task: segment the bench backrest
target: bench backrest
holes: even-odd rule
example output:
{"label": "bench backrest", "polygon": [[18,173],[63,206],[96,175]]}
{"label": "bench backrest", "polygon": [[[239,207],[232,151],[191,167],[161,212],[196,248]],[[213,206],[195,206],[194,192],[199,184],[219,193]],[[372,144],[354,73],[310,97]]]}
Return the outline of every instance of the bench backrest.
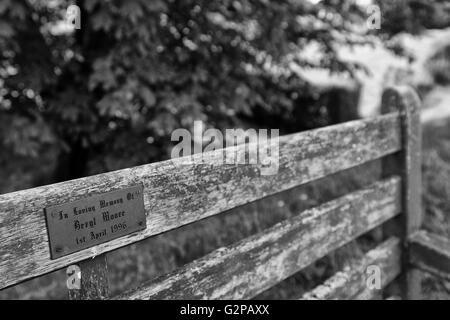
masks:
{"label": "bench backrest", "polygon": [[[173,272],[125,293],[117,298],[210,298],[249,299],[271,287],[336,249],[402,213],[405,238],[419,227],[421,221],[420,186],[420,138],[419,101],[413,90],[404,86],[386,90],[383,96],[383,114],[376,117],[279,137],[279,170],[277,175],[261,175],[259,165],[226,166],[221,163],[183,165],[180,158],[21,191],[0,195],[0,290],[73,264],[79,264],[82,271],[82,288],[69,293],[74,298],[108,298],[106,259],[107,252],[165,232],[262,198],[392,154],[396,154],[396,166],[402,168],[401,174],[390,175],[391,165],[386,164],[386,178],[364,189],[303,212],[264,231],[225,248],[220,249]],[[55,259],[51,258],[44,208],[127,187],[142,183],[144,187],[144,202],[146,217],[146,229]],[[399,275],[403,259],[403,240],[392,236],[347,270],[341,272],[302,298],[358,297],[365,294],[363,283],[364,269],[369,263],[382,267],[384,285]],[[245,146],[237,146],[238,152],[245,152]]]}

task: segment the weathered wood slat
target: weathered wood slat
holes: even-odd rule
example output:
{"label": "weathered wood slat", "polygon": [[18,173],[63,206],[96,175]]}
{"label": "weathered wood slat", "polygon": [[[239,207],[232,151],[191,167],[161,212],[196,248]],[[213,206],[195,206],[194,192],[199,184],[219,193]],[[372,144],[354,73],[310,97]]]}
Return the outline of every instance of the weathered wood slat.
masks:
{"label": "weathered wood slat", "polygon": [[410,238],[409,246],[410,254],[410,263],[418,268],[450,281],[450,239],[424,231],[419,231]]}
{"label": "weathered wood slat", "polygon": [[367,275],[366,272],[368,266],[376,266],[380,268],[381,272],[381,286],[383,288],[399,275],[401,270],[401,246],[400,239],[392,237],[381,244],[374,249],[370,251],[362,258],[346,267],[344,270],[338,272],[321,285],[303,295],[301,300],[331,300],[363,299],[365,300],[372,299],[378,295],[380,290],[372,290],[366,286]]}
{"label": "weathered wood slat", "polygon": [[225,248],[220,249],[174,272],[146,284],[136,290],[117,297],[122,299],[247,299],[255,296],[353,239],[393,217],[400,212],[400,181],[398,177],[385,181],[379,182],[369,188],[348,195],[302,213],[284,221],[265,231]]}
{"label": "weathered wood slat", "polygon": [[[186,164],[186,158],[176,159],[31,189],[8,194],[0,195],[0,289],[24,280],[41,275],[88,258],[207,217],[281,191],[291,188],[392,153],[401,150],[399,113],[394,113],[371,119],[361,120],[292,135],[281,137],[279,143],[279,174],[265,176],[261,175],[261,165],[223,165],[220,161],[223,150],[214,151],[207,154],[208,164]],[[138,183],[144,183],[144,201],[147,218],[147,229],[55,260],[51,260],[43,208],[79,199],[87,196],[128,187]],[[201,153],[187,158],[197,163],[201,157]],[[245,146],[237,146],[238,152],[245,150]]]}

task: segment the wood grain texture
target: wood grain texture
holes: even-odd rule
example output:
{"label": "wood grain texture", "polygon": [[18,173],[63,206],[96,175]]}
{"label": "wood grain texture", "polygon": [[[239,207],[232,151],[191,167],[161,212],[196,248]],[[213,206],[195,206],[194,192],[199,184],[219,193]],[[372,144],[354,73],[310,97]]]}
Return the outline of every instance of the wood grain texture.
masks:
{"label": "wood grain texture", "polygon": [[421,141],[422,137],[421,133],[420,116],[420,100],[415,91],[410,88],[404,86],[386,89],[382,99],[383,113],[388,113],[396,111],[400,112],[401,120],[401,126],[402,148],[399,166],[403,172],[403,191],[404,189],[403,199],[406,220],[405,231],[407,235],[414,233],[421,227],[423,218],[422,197],[421,153],[422,147]]}
{"label": "wood grain texture", "polygon": [[[209,164],[198,163],[201,159],[202,154],[127,169],[12,193],[0,195],[0,289],[30,278],[38,276],[105,252],[121,247],[264,197],[395,152],[401,148],[399,120],[398,112],[371,119],[356,121],[301,133],[280,137],[279,146],[279,173],[271,176],[262,176],[260,165],[224,165],[219,161],[222,157],[223,149],[204,154]],[[79,199],[87,196],[128,187],[142,182],[144,186],[144,199],[147,221],[147,229],[55,260],[50,259],[48,239],[43,208]],[[242,153],[245,146],[236,146],[236,151]],[[190,162],[198,164],[186,164]]]}
{"label": "wood grain texture", "polygon": [[401,270],[401,243],[399,238],[392,237],[387,240],[369,252],[362,258],[350,264],[327,280],[321,285],[303,295],[301,300],[346,300],[350,299],[367,300],[372,299],[379,296],[381,290],[372,290],[368,288],[366,284],[367,276],[366,272],[368,266],[374,265],[379,267],[381,271],[381,284],[383,288],[399,275]]}
{"label": "wood grain texture", "polygon": [[[404,209],[400,229],[401,236],[405,241],[404,245],[407,245],[406,240],[408,237],[418,231],[422,224],[423,219],[422,194],[421,141],[422,137],[420,119],[420,100],[416,93],[412,88],[405,86],[386,89],[382,98],[382,113],[388,113],[396,111],[400,112],[401,123],[402,150],[397,156],[393,163],[384,163],[387,171],[395,170],[395,167],[399,168],[401,172],[403,184],[402,204]],[[416,270],[412,269],[406,272],[403,285],[404,297],[413,300],[417,300],[421,298],[421,290],[420,285],[421,281],[420,274]],[[408,250],[404,250],[404,263],[406,266],[408,259]],[[392,234],[393,225],[390,225],[387,232]]]}
{"label": "wood grain texture", "polygon": [[189,264],[182,268],[142,286],[137,289],[119,296],[118,299],[249,299],[274,285],[360,235],[390,219],[400,212],[400,181],[397,177],[386,181],[379,182],[371,187],[348,195],[299,214],[278,224],[271,228],[228,247],[219,249],[204,257]]}
{"label": "wood grain texture", "polygon": [[108,269],[107,266],[107,254],[103,254],[96,257],[85,260],[78,263],[81,273],[81,289],[73,289],[69,290],[69,299],[74,300],[96,300],[108,298],[109,294]]}
{"label": "wood grain texture", "polygon": [[414,266],[444,279],[450,282],[450,239],[424,231],[419,231],[410,238],[410,263]]}

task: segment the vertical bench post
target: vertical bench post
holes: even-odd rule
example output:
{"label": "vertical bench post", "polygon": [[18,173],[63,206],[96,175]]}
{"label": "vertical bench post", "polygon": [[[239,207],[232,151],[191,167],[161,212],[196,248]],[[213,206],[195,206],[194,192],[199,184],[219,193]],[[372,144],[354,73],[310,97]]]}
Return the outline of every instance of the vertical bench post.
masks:
{"label": "vertical bench post", "polygon": [[422,209],[422,197],[421,190],[422,186],[421,165],[421,138],[420,111],[420,99],[412,88],[405,86],[385,89],[382,99],[382,113],[399,112],[401,116],[401,121],[402,151],[396,156],[394,160],[390,159],[386,160],[383,165],[384,174],[390,174],[394,170],[400,170],[402,178],[402,203],[403,213],[401,217],[401,235],[404,239],[403,270],[405,276],[402,287],[404,297],[411,300],[420,299],[421,287],[421,277],[418,270],[410,269],[408,249],[408,240],[421,226],[423,218]]}
{"label": "vertical bench post", "polygon": [[107,269],[107,261],[106,254],[102,254],[93,258],[82,261],[78,264],[81,272],[81,289],[69,289],[69,300],[95,300],[108,298],[109,293],[109,289]]}

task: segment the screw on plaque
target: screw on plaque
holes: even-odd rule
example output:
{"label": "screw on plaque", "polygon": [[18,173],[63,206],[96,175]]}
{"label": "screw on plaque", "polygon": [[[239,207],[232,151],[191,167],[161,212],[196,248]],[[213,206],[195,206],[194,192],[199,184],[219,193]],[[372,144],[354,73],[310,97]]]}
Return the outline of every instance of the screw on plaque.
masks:
{"label": "screw on plaque", "polygon": [[61,253],[63,251],[62,247],[59,247],[59,246],[55,248],[55,252],[57,253]]}

